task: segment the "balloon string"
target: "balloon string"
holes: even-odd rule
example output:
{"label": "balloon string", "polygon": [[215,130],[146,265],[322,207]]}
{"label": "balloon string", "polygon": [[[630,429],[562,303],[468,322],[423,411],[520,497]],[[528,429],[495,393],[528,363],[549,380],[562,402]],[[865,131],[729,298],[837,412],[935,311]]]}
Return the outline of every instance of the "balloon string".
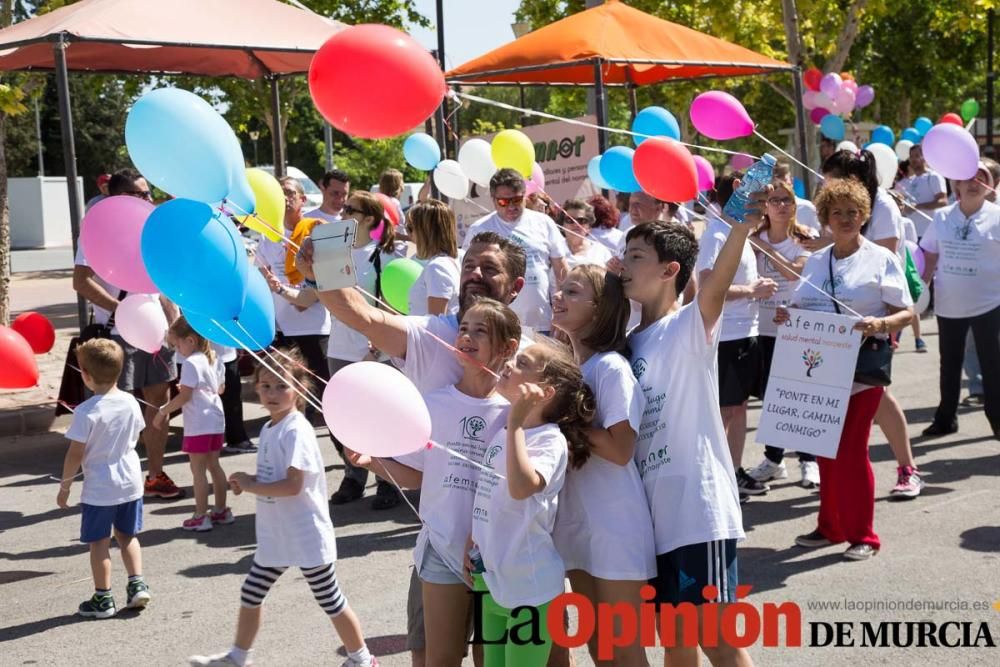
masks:
{"label": "balloon string", "polygon": [[272,345],[268,348],[273,352],[278,354],[288,362],[300,368],[308,373],[324,385],[328,384],[328,380],[315,373],[305,365],[286,354],[277,347]]}
{"label": "balloon string", "polygon": [[[131,394],[138,402],[158,410],[159,406],[154,405],[133,394]],[[82,370],[79,368],[71,364],[67,364],[68,367],[82,374]],[[62,404],[68,409],[75,412],[75,410],[63,401],[58,401]]]}
{"label": "balloon string", "polygon": [[[254,339],[252,335],[242,324],[237,318],[234,322],[254,345],[268,356],[268,357],[276,366],[281,367],[281,362],[270,353],[267,345],[263,345]],[[316,404],[321,404],[320,399],[308,389],[307,385],[293,376],[288,374],[288,377],[300,387],[302,391],[309,395]]]}
{"label": "balloon string", "polygon": [[[455,92],[455,95],[474,101],[504,109],[521,112],[522,114],[538,116],[564,122],[575,125],[620,134],[643,138],[652,138],[656,136],[607,126],[603,126],[574,119],[565,118],[544,112],[528,109],[462,92]],[[748,155],[743,152],[688,143],[678,140],[674,140],[682,145],[704,151],[735,155]],[[756,161],[760,157],[751,155]]]}
{"label": "balloon string", "polygon": [[798,159],[793,155],[776,144],[755,129],[754,128],[753,133],[755,135],[773,148],[777,150],[797,164],[818,177],[821,181],[826,179],[823,175]]}
{"label": "balloon string", "polygon": [[501,479],[506,479],[506,477],[500,474],[491,468],[475,461],[452,449],[433,441],[430,441],[426,444],[428,449],[432,447],[440,449],[457,458],[472,464],[472,465]]}

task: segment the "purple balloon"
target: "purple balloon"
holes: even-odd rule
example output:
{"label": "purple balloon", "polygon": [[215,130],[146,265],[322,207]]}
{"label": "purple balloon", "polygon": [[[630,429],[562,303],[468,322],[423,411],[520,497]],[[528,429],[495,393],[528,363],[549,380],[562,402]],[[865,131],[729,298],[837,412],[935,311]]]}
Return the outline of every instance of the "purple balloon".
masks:
{"label": "purple balloon", "polygon": [[702,134],[712,139],[719,140],[725,140],[749,136],[753,133],[754,123],[744,107],[733,95],[720,91],[710,91],[697,96],[690,106],[689,114],[692,122],[697,130]]}
{"label": "purple balloon", "polygon": [[923,155],[928,165],[947,179],[965,180],[974,178],[978,170],[979,148],[975,139],[965,128],[949,123],[934,125],[922,139]]}
{"label": "purple balloon", "polygon": [[842,80],[839,74],[832,72],[824,75],[821,80],[820,85],[820,90],[832,99],[836,99],[841,88]]}
{"label": "purple balloon", "polygon": [[858,88],[855,99],[855,108],[863,108],[869,105],[874,100],[875,92],[873,88],[869,85],[863,85]]}
{"label": "purple balloon", "polygon": [[699,192],[710,190],[714,188],[715,175],[713,166],[707,159],[699,155],[695,155],[693,158],[696,168],[698,187]]}
{"label": "purple balloon", "polygon": [[818,124],[821,122],[822,118],[831,113],[828,109],[821,107],[816,107],[810,111],[810,119],[814,124]]}
{"label": "purple balloon", "polygon": [[148,275],[141,252],[141,235],[147,219],[155,208],[151,203],[133,196],[119,195],[105,198],[93,206],[83,218],[79,241],[88,264],[98,276],[119,289],[134,293],[156,293],[160,291]]}

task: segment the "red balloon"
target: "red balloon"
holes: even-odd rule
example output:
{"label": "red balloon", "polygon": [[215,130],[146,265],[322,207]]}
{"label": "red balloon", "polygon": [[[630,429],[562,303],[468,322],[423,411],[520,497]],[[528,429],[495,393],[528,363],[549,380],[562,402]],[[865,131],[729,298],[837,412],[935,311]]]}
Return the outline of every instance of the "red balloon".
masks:
{"label": "red balloon", "polygon": [[18,316],[11,324],[11,328],[18,333],[28,342],[35,354],[44,354],[51,350],[55,342],[55,331],[51,322],[42,314],[35,312],[25,312]]}
{"label": "red balloon", "polygon": [[939,123],[949,123],[957,125],[964,128],[964,124],[962,118],[956,113],[951,112],[945,114],[940,118]]}
{"label": "red balloon", "polygon": [[645,140],[636,148],[633,158],[633,170],[637,181],[644,191],[661,201],[682,202],[695,198],[698,192],[697,168],[692,155],[684,145],[665,137],[654,137]]}
{"label": "red balloon", "polygon": [[352,136],[371,139],[391,137],[407,132],[424,122],[439,106],[447,90],[443,73],[430,53],[405,33],[386,25],[364,24],[345,29],[335,34],[316,52],[310,66],[308,79],[311,97],[316,107],[328,122],[340,130]]}
{"label": "red balloon", "polygon": [[823,117],[831,113],[828,109],[821,107],[816,107],[810,111],[810,120],[815,124],[819,124]]}
{"label": "red balloon", "polygon": [[818,91],[820,90],[820,85],[823,75],[822,71],[814,67],[805,71],[803,76],[804,84],[809,90]]}
{"label": "red balloon", "polygon": [[34,387],[38,384],[39,372],[31,345],[19,333],[8,327],[0,326],[0,388],[9,389],[21,389]]}

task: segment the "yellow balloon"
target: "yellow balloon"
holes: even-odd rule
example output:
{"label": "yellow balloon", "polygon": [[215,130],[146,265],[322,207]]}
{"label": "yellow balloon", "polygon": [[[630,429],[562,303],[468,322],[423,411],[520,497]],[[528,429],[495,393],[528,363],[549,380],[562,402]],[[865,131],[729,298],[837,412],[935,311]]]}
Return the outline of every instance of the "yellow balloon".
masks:
{"label": "yellow balloon", "polygon": [[495,136],[491,145],[491,157],[498,168],[511,168],[519,172],[526,178],[530,178],[535,158],[534,146],[528,136],[516,129],[502,130]]}
{"label": "yellow balloon", "polygon": [[255,214],[234,218],[242,224],[255,231],[259,232],[272,241],[279,241],[282,237],[280,233],[284,224],[285,200],[280,184],[273,176],[261,169],[246,169],[246,177],[251,189],[254,193],[256,201]]}

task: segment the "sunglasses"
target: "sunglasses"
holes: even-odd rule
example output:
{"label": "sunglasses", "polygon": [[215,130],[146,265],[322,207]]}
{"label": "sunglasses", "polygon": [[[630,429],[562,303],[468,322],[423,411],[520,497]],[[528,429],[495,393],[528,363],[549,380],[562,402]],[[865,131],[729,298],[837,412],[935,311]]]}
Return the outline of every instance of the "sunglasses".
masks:
{"label": "sunglasses", "polygon": [[342,207],[342,214],[350,216],[357,213],[362,214],[365,212],[360,209],[355,208],[347,204]]}
{"label": "sunglasses", "polygon": [[771,198],[767,200],[768,205],[779,206],[789,206],[793,204],[794,200],[790,198]]}
{"label": "sunglasses", "polygon": [[500,207],[517,206],[522,205],[524,201],[524,196],[515,196],[517,197],[505,198],[494,198],[496,205]]}
{"label": "sunglasses", "polygon": [[144,199],[148,200],[152,200],[152,195],[151,191],[147,190],[132,190],[122,192],[122,194],[130,196]]}

